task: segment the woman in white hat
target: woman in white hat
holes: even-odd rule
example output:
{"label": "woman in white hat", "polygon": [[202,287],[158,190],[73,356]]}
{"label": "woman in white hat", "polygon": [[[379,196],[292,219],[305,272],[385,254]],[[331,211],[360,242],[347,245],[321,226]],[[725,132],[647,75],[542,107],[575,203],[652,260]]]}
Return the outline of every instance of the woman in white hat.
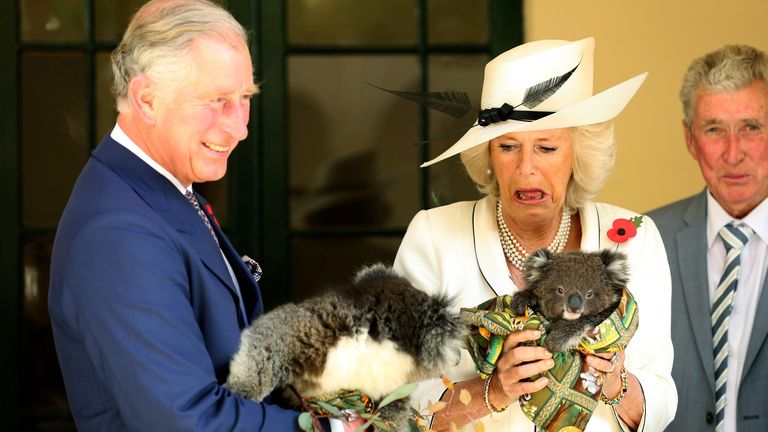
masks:
{"label": "woman in white hat", "polygon": [[[592,93],[594,38],[573,42],[549,40],[526,43],[500,55],[486,65],[479,120],[459,141],[424,167],[459,153],[467,172],[485,197],[475,202],[462,202],[419,212],[410,224],[397,255],[394,266],[422,290],[455,296],[457,307],[473,307],[493,297],[513,293],[525,287],[522,276],[527,254],[542,247],[551,251],[617,249],[626,254],[631,272],[628,287],[637,302],[642,322],[626,350],[613,357],[609,354],[587,356],[586,362],[601,377],[603,397],[586,426],[586,432],[622,430],[662,431],[674,416],[678,398],[671,376],[673,350],[670,338],[670,275],[662,241],[653,222],[646,216],[633,238],[608,236],[615,220],[627,220],[638,214],[615,206],[591,201],[605,183],[614,164],[615,144],[611,120],[623,109],[645,79],[644,73],[598,94]],[[553,367],[552,355],[545,348],[526,346],[524,342],[539,339],[537,330],[514,331],[507,337],[494,372],[487,380],[480,379],[469,355],[465,351],[458,366],[444,373],[455,383],[450,391],[438,380],[423,383],[413,396],[425,408],[426,401],[442,399],[450,404],[435,415],[432,425],[433,430],[449,430],[451,426],[483,421],[485,431],[533,431],[534,425],[517,405],[520,396],[546,387],[546,378],[527,379]],[[471,395],[469,403],[458,402],[463,389]]]}

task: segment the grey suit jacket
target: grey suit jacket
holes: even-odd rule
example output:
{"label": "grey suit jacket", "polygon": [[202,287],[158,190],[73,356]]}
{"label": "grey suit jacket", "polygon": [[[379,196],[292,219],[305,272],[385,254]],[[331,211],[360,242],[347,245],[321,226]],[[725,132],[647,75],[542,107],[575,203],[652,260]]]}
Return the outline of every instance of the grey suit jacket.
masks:
{"label": "grey suit jacket", "polygon": [[[678,407],[675,419],[666,430],[671,432],[714,431],[714,364],[707,275],[706,240],[707,190],[701,193],[655,210],[648,214],[656,223],[665,244],[672,280],[672,336],[675,352],[672,374],[678,390]],[[768,331],[768,278],[766,278],[761,294],[747,351],[739,390],[737,413],[737,428],[739,432],[768,432],[768,344],[765,339]]]}

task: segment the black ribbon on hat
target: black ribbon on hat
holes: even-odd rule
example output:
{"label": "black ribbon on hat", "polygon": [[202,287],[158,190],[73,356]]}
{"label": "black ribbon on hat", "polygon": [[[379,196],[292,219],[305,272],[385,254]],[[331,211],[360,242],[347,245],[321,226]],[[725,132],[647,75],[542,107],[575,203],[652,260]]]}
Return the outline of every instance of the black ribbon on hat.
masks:
{"label": "black ribbon on hat", "polygon": [[537,106],[557,92],[568,80],[573,74],[580,64],[579,60],[579,64],[564,74],[550,78],[527,88],[522,101],[518,106],[512,106],[505,102],[501,107],[480,110],[477,123],[481,126],[486,126],[493,123],[509,120],[514,120],[530,122],[543,118],[554,113],[545,111],[519,111],[515,109],[521,105],[529,108],[533,108]]}
{"label": "black ribbon on hat", "polygon": [[506,103],[505,103],[500,107],[480,110],[478,117],[478,125],[482,126],[486,126],[493,123],[509,120],[528,121],[534,121],[552,114],[555,112],[535,111],[516,111],[514,107]]}

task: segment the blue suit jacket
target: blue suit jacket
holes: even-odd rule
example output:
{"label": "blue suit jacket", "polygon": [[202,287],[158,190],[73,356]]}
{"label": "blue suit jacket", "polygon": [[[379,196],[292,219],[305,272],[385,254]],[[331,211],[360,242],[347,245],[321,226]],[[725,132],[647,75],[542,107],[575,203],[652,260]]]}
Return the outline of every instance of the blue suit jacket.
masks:
{"label": "blue suit jacket", "polygon": [[250,320],[262,313],[263,308],[258,287],[223,232],[213,223],[223,251],[238,278],[248,318],[242,317],[238,296],[218,246],[189,202],[169,181],[108,136],[94,152],[77,181],[59,225],[53,249],[49,306],[55,342],[73,416],[80,431],[176,431],[238,430],[259,431],[297,431],[297,413],[266,404],[238,398],[221,386],[227,377],[229,360],[238,347],[240,334]]}
{"label": "blue suit jacket", "polygon": [[[666,430],[670,432],[714,431],[714,362],[707,273],[707,243],[706,234],[707,200],[706,191],[653,211],[649,213],[660,231],[666,250],[672,277],[672,338],[675,348],[672,374],[678,390],[678,407],[675,419]],[[766,399],[768,395],[768,308],[768,277],[763,285],[749,342],[746,352],[740,354],[746,357],[737,400],[737,428],[739,432],[768,432],[768,416]]]}

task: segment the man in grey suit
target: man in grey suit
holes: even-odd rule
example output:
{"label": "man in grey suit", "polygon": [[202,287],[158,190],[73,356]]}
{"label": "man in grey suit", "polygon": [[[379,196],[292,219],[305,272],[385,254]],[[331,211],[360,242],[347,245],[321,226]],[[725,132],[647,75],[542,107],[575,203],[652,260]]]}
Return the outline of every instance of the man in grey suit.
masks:
{"label": "man in grey suit", "polygon": [[680,95],[685,115],[683,126],[687,148],[700,167],[707,188],[701,193],[650,212],[664,240],[672,276],[672,337],[676,349],[672,374],[677,386],[679,397],[677,416],[666,431],[768,432],[768,291],[765,272],[768,267],[768,107],[768,56],[763,52],[746,45],[728,45],[693,61],[685,74]]}

